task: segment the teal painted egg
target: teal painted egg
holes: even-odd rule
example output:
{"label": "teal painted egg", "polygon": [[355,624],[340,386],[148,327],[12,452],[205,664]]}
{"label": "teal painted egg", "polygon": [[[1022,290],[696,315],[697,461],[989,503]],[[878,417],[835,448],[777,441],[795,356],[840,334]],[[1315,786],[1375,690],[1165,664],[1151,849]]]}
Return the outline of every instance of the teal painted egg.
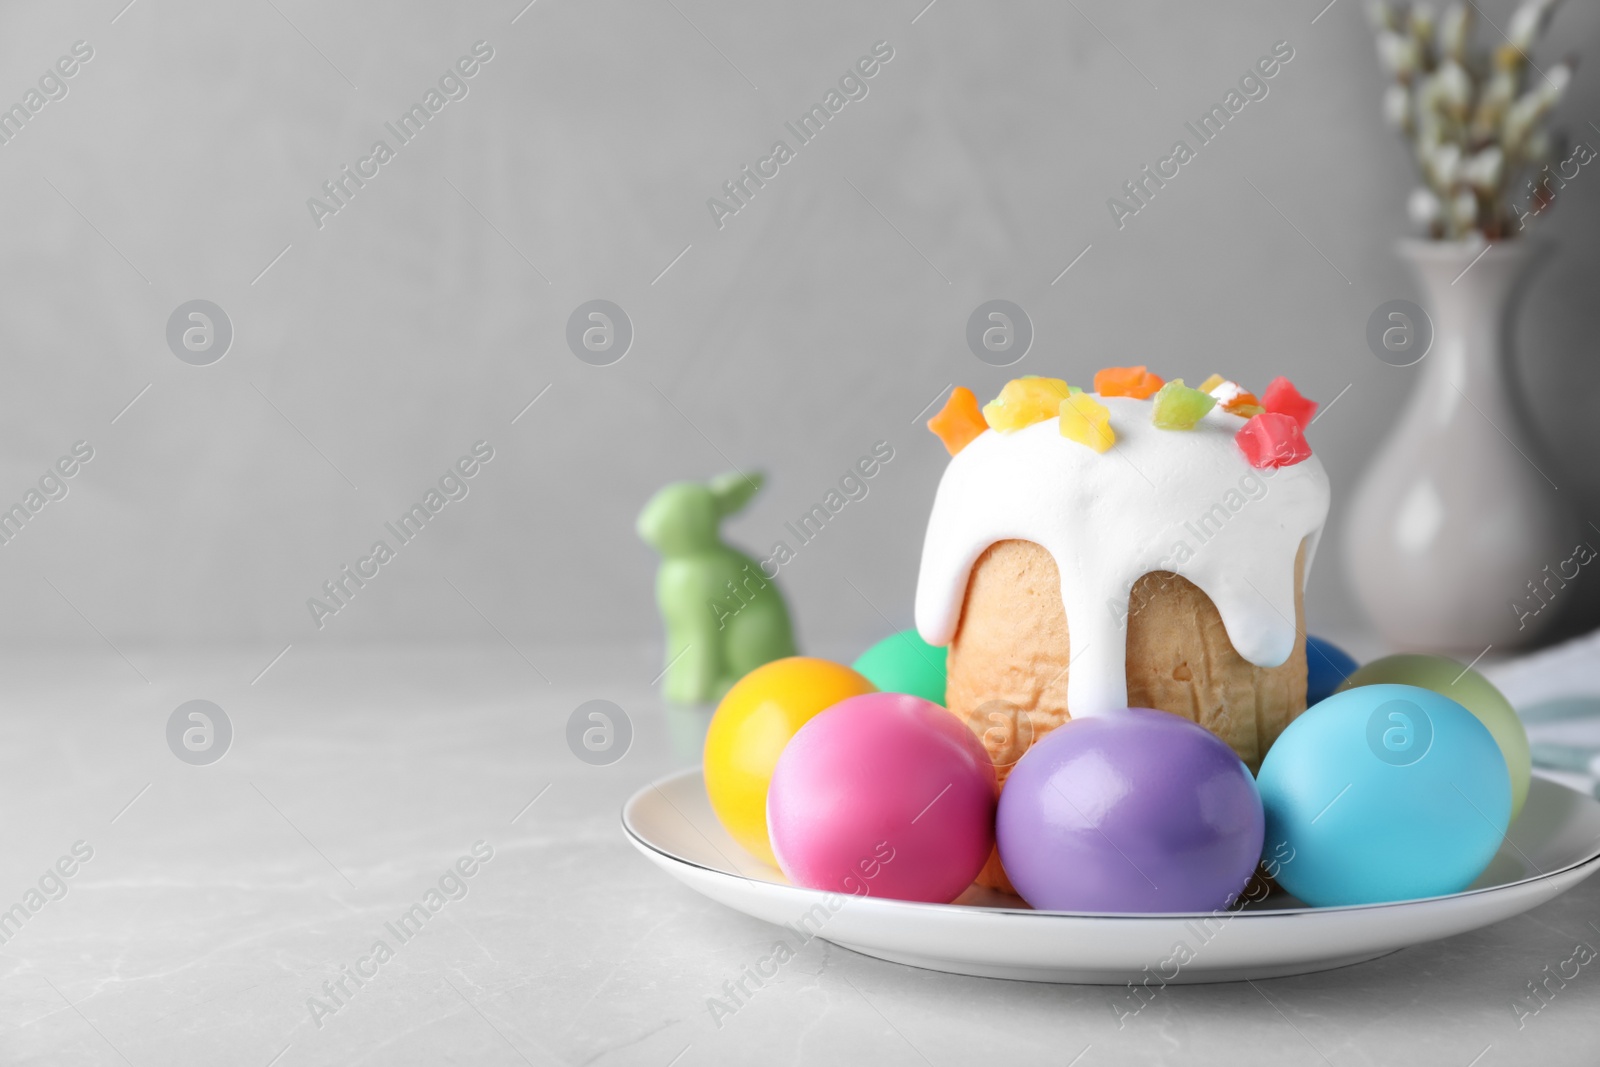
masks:
{"label": "teal painted egg", "polygon": [[913,629],[895,634],[879,642],[861,654],[851,666],[883,692],[910,694],[941,705],[945,705],[946,673],[946,649],[931,646]]}
{"label": "teal painted egg", "polygon": [[1465,707],[1431,690],[1409,685],[1377,684],[1342,691],[1312,707],[1292,722],[1267,753],[1257,777],[1267,823],[1263,856],[1270,857],[1278,883],[1311,906],[1335,906],[1387,902],[1450,894],[1465,890],[1493,859],[1511,819],[1512,789],[1506,762],[1490,730]]}

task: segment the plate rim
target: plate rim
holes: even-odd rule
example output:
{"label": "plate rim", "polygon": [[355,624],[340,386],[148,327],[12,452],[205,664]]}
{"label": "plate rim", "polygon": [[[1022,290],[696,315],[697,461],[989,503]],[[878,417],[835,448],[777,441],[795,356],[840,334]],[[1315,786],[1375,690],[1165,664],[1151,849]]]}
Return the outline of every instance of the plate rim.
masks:
{"label": "plate rim", "polygon": [[[1385,909],[1398,909],[1496,894],[1548,882],[1600,864],[1600,838],[1594,840],[1586,856],[1560,868],[1506,883],[1448,894],[1395,901],[1321,907],[1308,906],[1267,910],[1225,909],[1195,912],[1083,912],[931,903],[866,896],[852,896],[861,906],[924,910],[929,914],[1024,917],[1055,920],[1190,921],[1225,914],[1231,917],[1249,919],[1327,917]],[[699,764],[652,779],[631,793],[623,803],[619,813],[622,830],[636,848],[736,884],[740,883],[820,898],[843,895],[787,883],[767,882],[713,867],[672,853],[649,841],[630,824],[629,810],[651,790],[660,791],[661,786],[692,776],[703,778],[703,765]],[[1535,775],[1535,779],[1546,786],[1557,788],[1600,807],[1600,800],[1554,780]]]}

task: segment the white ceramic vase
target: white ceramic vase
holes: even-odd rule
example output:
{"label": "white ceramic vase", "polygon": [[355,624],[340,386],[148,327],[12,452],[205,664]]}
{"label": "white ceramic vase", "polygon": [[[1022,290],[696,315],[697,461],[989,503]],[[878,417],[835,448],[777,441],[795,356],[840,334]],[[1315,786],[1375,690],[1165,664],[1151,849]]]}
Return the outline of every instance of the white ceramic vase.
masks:
{"label": "white ceramic vase", "polygon": [[1419,376],[1398,422],[1366,472],[1345,515],[1346,565],[1358,598],[1380,633],[1396,648],[1478,655],[1489,645],[1505,649],[1530,642],[1560,611],[1563,584],[1556,572],[1580,536],[1557,472],[1529,433],[1508,358],[1511,314],[1522,286],[1549,248],[1529,239],[1494,242],[1485,253],[1483,243],[1406,240],[1397,247],[1421,281],[1435,334],[1430,351],[1411,371]]}

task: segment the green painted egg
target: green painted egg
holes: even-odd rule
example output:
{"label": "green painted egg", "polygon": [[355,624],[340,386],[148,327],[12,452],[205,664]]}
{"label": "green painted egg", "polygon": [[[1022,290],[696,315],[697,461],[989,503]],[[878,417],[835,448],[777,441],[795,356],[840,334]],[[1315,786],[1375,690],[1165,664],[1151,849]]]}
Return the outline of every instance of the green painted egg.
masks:
{"label": "green painted egg", "polygon": [[873,683],[880,691],[913,695],[941,705],[945,705],[946,673],[946,649],[931,646],[913,629],[895,634],[877,643],[860,655],[853,664],[853,668]]}
{"label": "green painted egg", "polygon": [[1348,677],[1339,688],[1340,692],[1366,685],[1391,683],[1416,686],[1434,691],[1464,706],[1487,727],[1503,755],[1510,775],[1512,794],[1511,820],[1516,820],[1530,788],[1531,760],[1528,737],[1521,720],[1507,699],[1480,673],[1446,657],[1420,654],[1399,654],[1378,659],[1361,667]]}

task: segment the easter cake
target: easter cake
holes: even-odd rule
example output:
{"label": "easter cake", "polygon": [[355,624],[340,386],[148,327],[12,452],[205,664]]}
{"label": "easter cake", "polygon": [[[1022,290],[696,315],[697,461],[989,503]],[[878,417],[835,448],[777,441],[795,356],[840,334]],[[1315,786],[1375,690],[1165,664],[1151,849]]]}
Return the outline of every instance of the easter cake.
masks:
{"label": "easter cake", "polygon": [[[1050,377],[1016,378],[986,407],[960,387],[928,424],[951,452],[928,523],[915,601],[916,629],[931,646],[948,646],[946,707],[978,733],[995,764],[999,783],[1030,746],[1069,719],[1108,715],[1130,706],[1159,709],[1198,723],[1222,740],[1254,772],[1274,740],[1306,706],[1307,676],[1303,590],[1329,504],[1329,481],[1303,437],[1317,407],[1284,378],[1277,379],[1258,397],[1215,374],[1195,389],[1136,367],[1102,370],[1089,393]],[[1011,889],[996,856],[978,881]]]}
{"label": "easter cake", "polygon": [[1083,915],[1215,913],[1261,901],[1273,885],[1291,906],[1336,907],[1441,896],[1464,891],[1486,872],[1530,788],[1530,747],[1514,707],[1470,666],[1435,657],[1393,656],[1360,666],[1329,643],[1304,635],[1304,588],[1330,502],[1327,476],[1304,439],[1318,407],[1280,377],[1257,396],[1215,375],[1195,388],[1136,367],[1101,371],[1088,392],[1055,378],[1016,378],[986,407],[959,388],[929,424],[951,453],[928,523],[915,602],[916,633],[894,633],[865,650],[852,666],[807,656],[780,657],[744,673],[721,700],[706,731],[703,774],[708,802],[735,847],[780,870],[791,885],[831,895],[830,912],[848,895],[937,904],[1016,907],[1006,890],[1034,909]]}

